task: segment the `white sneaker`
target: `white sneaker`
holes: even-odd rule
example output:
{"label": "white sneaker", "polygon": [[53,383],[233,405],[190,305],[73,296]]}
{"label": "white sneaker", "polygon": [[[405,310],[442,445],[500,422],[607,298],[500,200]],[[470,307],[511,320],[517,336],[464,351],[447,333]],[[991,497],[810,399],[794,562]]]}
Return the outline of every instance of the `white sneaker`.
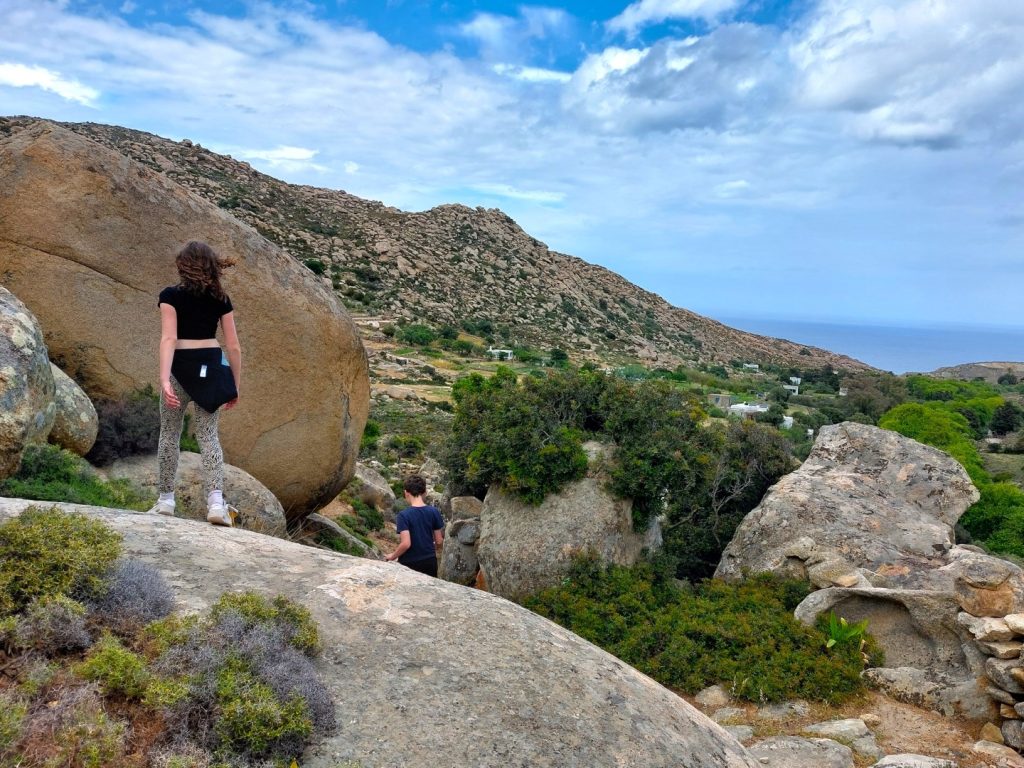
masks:
{"label": "white sneaker", "polygon": [[147,511],[147,514],[157,514],[167,516],[174,516],[175,509],[175,505],[162,501],[158,501],[155,505]]}
{"label": "white sneaker", "polygon": [[232,527],[238,516],[238,510],[229,504],[213,504],[208,507],[207,519],[211,524],[221,526]]}

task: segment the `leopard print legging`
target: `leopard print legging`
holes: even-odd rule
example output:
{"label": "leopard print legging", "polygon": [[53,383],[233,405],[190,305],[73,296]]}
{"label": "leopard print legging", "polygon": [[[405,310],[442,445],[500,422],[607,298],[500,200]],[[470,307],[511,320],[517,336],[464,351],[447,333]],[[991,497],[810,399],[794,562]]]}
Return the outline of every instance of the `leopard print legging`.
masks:
{"label": "leopard print legging", "polygon": [[[158,484],[160,493],[173,493],[179,454],[179,446],[185,411],[191,399],[173,375],[169,381],[180,402],[179,407],[173,408],[167,405],[162,394],[160,398],[161,427],[158,448]],[[194,434],[200,446],[204,493],[207,497],[212,490],[223,490],[224,484],[223,454],[218,435],[219,411],[209,413],[196,404],[194,408]]]}

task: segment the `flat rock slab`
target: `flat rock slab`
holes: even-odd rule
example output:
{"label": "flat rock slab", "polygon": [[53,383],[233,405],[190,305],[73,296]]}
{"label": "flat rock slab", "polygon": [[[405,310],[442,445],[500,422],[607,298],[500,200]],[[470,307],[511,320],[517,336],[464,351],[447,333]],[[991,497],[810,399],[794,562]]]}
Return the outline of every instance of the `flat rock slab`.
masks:
{"label": "flat rock slab", "polygon": [[914,754],[897,754],[886,756],[876,763],[870,768],[959,768],[954,761]]}
{"label": "flat rock slab", "polygon": [[777,737],[753,744],[749,750],[767,768],[854,768],[855,764],[852,749],[829,739],[806,739],[798,737]]}
{"label": "flat rock slab", "polygon": [[[214,603],[225,589],[251,589],[267,594],[284,594],[308,607],[320,626],[325,652],[318,666],[337,703],[338,732],[310,748],[301,763],[306,768],[333,768],[348,759],[376,768],[434,768],[440,764],[478,768],[628,768],[764,768],[734,738],[679,697],[595,646],[517,605],[492,595],[424,576],[403,567],[330,553],[242,530],[214,529],[206,523],[67,504],[58,506],[103,520],[123,535],[126,554],[157,566],[173,588],[180,609],[200,612]],[[38,502],[0,498],[0,521]]]}

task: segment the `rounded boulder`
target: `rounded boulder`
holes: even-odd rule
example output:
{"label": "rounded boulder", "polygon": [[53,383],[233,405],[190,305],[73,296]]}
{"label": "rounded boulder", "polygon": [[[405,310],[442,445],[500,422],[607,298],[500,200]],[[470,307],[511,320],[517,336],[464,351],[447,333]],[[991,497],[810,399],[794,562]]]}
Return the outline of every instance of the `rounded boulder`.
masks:
{"label": "rounded boulder", "polygon": [[92,402],[83,390],[57,366],[51,363],[51,371],[55,385],[55,398],[56,410],[54,423],[48,438],[50,442],[82,456],[87,454],[95,442],[98,431],[98,418],[96,410]]}
{"label": "rounded boulder", "polygon": [[244,356],[240,405],[221,418],[221,439],[228,462],[249,472],[274,493],[295,520],[332,499],[352,476],[369,404],[368,361],[356,327],[332,291],[303,266],[251,228],[164,175],[58,125],[44,121],[16,123],[0,145],[0,272],[4,285],[16,293],[42,322],[51,356],[93,398],[117,398],[149,384],[156,386],[160,323],[156,297],[161,289],[178,281],[173,258],[188,240],[201,239],[238,264],[226,273],[224,285],[233,303]]}
{"label": "rounded boulder", "polygon": [[36,318],[14,294],[0,286],[0,480],[17,472],[26,444],[45,442],[53,425],[56,412],[54,383],[43,335]]}

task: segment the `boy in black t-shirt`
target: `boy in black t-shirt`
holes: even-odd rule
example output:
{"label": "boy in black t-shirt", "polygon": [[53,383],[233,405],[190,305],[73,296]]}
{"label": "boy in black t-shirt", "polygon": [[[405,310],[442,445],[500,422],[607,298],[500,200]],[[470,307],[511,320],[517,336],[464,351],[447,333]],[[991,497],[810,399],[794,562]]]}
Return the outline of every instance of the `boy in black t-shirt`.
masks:
{"label": "boy in black t-shirt", "polygon": [[444,522],[438,509],[425,503],[426,482],[421,476],[413,475],[406,478],[403,484],[405,499],[410,506],[400,512],[397,517],[396,529],[401,541],[395,551],[386,556],[385,560],[398,562],[418,572],[437,577],[437,552],[443,544]]}

